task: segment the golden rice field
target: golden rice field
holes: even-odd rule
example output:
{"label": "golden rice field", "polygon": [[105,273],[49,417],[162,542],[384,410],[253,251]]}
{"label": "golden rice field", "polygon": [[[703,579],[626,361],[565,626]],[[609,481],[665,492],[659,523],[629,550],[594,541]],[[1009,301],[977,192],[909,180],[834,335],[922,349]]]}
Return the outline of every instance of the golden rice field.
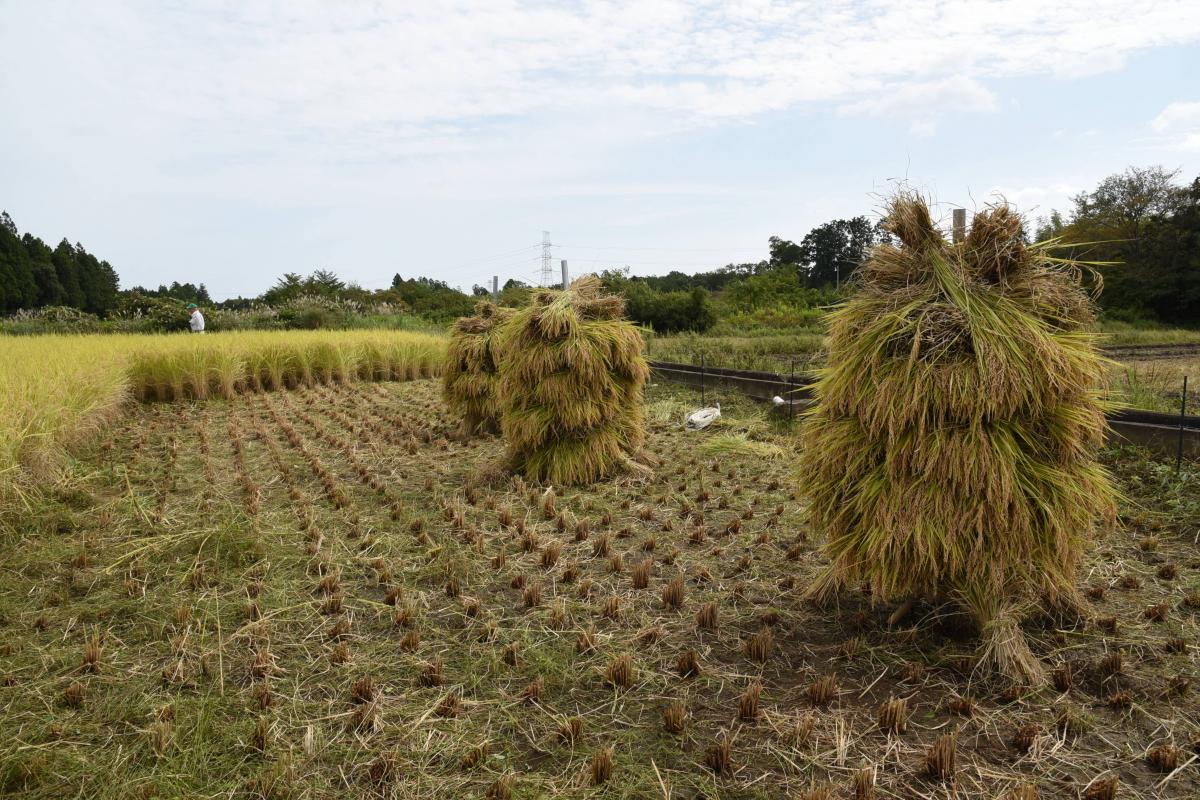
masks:
{"label": "golden rice field", "polygon": [[421,333],[358,331],[269,332],[265,331],[209,334],[5,337],[0,348],[0,498],[9,493],[23,478],[52,476],[66,448],[88,438],[117,417],[129,399],[156,400],[230,398],[244,390],[291,388],[360,379],[391,380],[430,376],[439,371],[446,347],[443,338]]}

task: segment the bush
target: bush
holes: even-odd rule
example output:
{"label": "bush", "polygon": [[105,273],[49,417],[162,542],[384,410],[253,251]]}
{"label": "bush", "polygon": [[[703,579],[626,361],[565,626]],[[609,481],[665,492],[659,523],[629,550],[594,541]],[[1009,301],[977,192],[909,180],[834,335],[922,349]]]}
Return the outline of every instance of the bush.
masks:
{"label": "bush", "polygon": [[717,317],[716,310],[707,290],[698,287],[688,291],[661,292],[650,288],[637,281],[628,281],[626,292],[626,307],[629,318],[660,333],[669,333],[685,331],[705,332],[715,324]]}
{"label": "bush", "polygon": [[764,308],[784,306],[799,308],[811,308],[830,305],[839,301],[841,293],[832,287],[807,288],[802,285],[794,266],[782,265],[732,282],[727,285],[723,297],[724,305],[731,311],[749,312]]}
{"label": "bush", "polygon": [[102,330],[102,323],[98,316],[70,307],[62,306],[48,306],[36,310],[28,311],[21,311],[0,320],[0,332],[15,335],[64,334],[95,333]]}
{"label": "bush", "polygon": [[301,330],[336,329],[344,329],[350,326],[352,317],[358,309],[352,307],[357,304],[320,296],[301,296],[288,301],[278,309],[277,318],[279,326],[286,329]]}
{"label": "bush", "polygon": [[414,279],[404,279],[396,274],[391,288],[397,298],[414,312],[434,322],[445,323],[470,314],[476,299],[448,286],[444,281],[421,277]]}
{"label": "bush", "polygon": [[719,322],[710,333],[714,335],[764,336],[798,332],[817,333],[823,332],[827,313],[827,308],[789,305],[783,303],[750,310],[733,312]]}

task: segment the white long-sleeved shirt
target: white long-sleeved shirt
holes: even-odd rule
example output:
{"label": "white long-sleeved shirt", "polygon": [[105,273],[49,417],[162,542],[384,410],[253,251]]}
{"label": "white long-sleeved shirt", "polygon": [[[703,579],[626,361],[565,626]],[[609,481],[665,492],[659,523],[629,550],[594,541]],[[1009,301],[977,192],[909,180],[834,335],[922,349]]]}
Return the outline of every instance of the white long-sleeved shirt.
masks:
{"label": "white long-sleeved shirt", "polygon": [[205,321],[201,312],[197,309],[192,312],[190,320],[190,328],[192,332],[197,333],[204,332],[205,328]]}

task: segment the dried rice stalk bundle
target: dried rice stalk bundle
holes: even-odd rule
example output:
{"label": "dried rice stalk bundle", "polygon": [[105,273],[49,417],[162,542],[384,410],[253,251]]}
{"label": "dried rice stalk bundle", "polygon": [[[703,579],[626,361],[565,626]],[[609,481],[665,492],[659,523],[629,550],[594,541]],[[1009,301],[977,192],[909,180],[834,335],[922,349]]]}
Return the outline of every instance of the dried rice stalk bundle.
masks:
{"label": "dried rice stalk bundle", "polygon": [[832,315],[828,364],[814,386],[817,403],[805,422],[799,472],[814,525],[825,532],[831,566],[809,592],[819,599],[851,579],[868,581],[877,600],[907,600],[916,596],[950,593],[967,607],[984,633],[986,662],[1010,678],[1037,680],[1042,672],[1019,629],[1020,612],[1039,598],[1066,609],[1079,603],[1073,581],[1082,545],[1098,518],[1114,519],[1114,490],[1095,456],[1105,434],[1104,405],[1096,391],[1106,367],[1085,327],[1094,320],[1090,299],[1081,287],[1083,266],[1051,257],[1045,246],[1023,244],[1018,216],[1002,204],[980,212],[963,244],[949,244],[935,227],[923,200],[902,194],[892,201],[888,225],[902,245],[878,247],[860,272],[858,293]]}
{"label": "dried rice stalk bundle", "polygon": [[467,435],[499,432],[498,369],[495,347],[496,334],[500,326],[513,315],[513,310],[499,307],[488,301],[479,301],[474,308],[475,316],[459,318],[452,327],[443,379],[443,397],[452,411],[462,417],[462,432]]}
{"label": "dried rice stalk bundle", "polygon": [[535,295],[530,306],[517,312],[501,333],[500,386],[501,418],[512,468],[533,479],[558,484],[590,483],[630,463],[630,456],[638,452],[644,442],[643,388],[649,374],[640,334],[625,317],[622,299],[600,294],[600,281],[591,275],[576,280],[567,291],[542,290]]}

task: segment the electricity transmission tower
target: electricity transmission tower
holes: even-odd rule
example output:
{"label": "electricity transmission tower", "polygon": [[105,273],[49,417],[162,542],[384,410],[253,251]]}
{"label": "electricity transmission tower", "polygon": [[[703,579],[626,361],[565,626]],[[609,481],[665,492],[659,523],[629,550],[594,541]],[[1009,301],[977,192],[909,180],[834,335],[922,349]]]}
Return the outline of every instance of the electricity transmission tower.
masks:
{"label": "electricity transmission tower", "polygon": [[550,236],[549,231],[542,231],[542,258],[540,284],[543,287],[548,287],[552,284],[553,277],[552,258]]}

